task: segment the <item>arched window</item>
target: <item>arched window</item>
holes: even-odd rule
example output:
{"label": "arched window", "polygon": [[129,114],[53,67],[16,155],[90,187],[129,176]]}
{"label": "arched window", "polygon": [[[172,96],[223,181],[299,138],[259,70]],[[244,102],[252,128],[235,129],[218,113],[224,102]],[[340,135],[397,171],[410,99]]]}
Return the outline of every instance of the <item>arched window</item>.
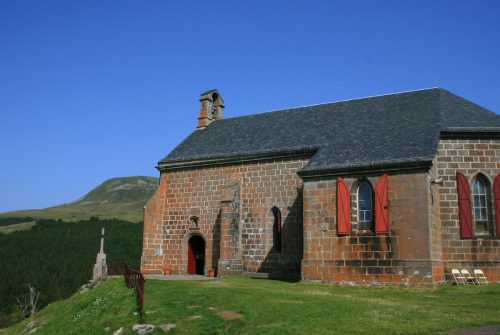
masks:
{"label": "arched window", "polygon": [[273,226],[273,250],[276,252],[281,252],[282,240],[282,217],[281,212],[279,208],[275,206],[272,207],[272,212],[274,217]]}
{"label": "arched window", "polygon": [[359,185],[358,190],[357,208],[358,216],[358,230],[366,230],[370,229],[373,230],[373,189],[369,182],[364,181]]}
{"label": "arched window", "polygon": [[479,174],[473,179],[472,184],[472,195],[473,213],[475,233],[480,234],[488,233],[488,223],[489,219],[491,195],[489,184],[487,179],[483,176]]}

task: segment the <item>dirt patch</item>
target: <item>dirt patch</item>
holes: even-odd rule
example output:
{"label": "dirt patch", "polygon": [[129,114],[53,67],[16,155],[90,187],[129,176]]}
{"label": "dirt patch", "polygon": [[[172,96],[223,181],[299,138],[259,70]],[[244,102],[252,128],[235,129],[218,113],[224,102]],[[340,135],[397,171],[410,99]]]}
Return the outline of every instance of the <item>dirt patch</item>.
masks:
{"label": "dirt patch", "polygon": [[216,314],[218,314],[218,315],[226,320],[233,320],[242,318],[242,316],[240,313],[233,311],[222,311]]}
{"label": "dirt patch", "polygon": [[189,308],[187,309],[197,309],[203,307],[199,305],[191,305],[187,307]]}
{"label": "dirt patch", "polygon": [[196,316],[192,316],[187,319],[189,320],[198,320],[202,318],[202,316],[198,315],[194,315]]}
{"label": "dirt patch", "polygon": [[453,335],[491,335],[500,334],[500,326],[489,326],[491,327],[470,328],[455,329],[451,330],[450,331],[449,333]]}

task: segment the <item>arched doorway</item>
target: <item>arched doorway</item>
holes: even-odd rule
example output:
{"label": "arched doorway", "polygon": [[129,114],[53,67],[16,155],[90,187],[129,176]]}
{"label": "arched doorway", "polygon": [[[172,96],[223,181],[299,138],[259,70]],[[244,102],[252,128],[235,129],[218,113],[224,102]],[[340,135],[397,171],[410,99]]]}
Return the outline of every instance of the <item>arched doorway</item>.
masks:
{"label": "arched doorway", "polygon": [[193,235],[188,241],[188,266],[187,270],[188,274],[195,274],[204,275],[205,255],[205,241],[201,236],[197,235]]}

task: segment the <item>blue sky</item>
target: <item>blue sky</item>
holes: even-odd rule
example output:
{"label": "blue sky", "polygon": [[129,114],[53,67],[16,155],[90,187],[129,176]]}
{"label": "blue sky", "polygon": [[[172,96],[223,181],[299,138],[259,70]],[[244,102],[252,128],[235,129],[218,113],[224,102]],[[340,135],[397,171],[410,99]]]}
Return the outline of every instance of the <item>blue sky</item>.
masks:
{"label": "blue sky", "polygon": [[230,117],[278,109],[437,86],[442,87],[498,113],[500,108],[500,1],[198,1],[6,1],[0,1],[0,148],[1,152],[0,189],[0,211],[45,207],[75,200],[108,178],[135,175],[159,176],[154,165],[195,128],[199,109],[199,93],[217,87],[226,104],[225,116]]}

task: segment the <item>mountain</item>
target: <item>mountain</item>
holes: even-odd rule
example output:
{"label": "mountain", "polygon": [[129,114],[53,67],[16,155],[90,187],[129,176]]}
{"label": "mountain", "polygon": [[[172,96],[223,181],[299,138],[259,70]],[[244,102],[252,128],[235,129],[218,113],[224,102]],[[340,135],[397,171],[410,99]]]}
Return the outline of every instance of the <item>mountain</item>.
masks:
{"label": "mountain", "polygon": [[126,177],[109,179],[97,187],[81,198],[72,203],[73,205],[80,206],[96,205],[110,203],[145,202],[151,197],[158,187],[159,179],[152,177],[143,177]]}
{"label": "mountain", "polygon": [[87,219],[91,217],[97,217],[103,219],[108,219],[115,218],[128,221],[138,222],[143,220],[143,208],[145,204],[157,189],[159,182],[158,178],[145,176],[113,178],[106,181],[76,201],[69,203],[44,209],[28,210],[1,213],[0,218],[15,218],[24,217],[36,219],[61,219],[67,221]]}

